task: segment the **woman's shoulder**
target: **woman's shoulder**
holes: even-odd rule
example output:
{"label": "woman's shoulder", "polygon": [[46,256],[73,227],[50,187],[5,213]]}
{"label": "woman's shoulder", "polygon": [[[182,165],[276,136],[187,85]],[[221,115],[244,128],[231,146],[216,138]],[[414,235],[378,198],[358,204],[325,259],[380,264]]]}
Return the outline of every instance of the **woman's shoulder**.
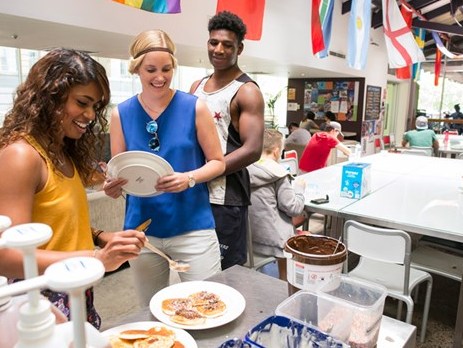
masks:
{"label": "woman's shoulder", "polygon": [[34,170],[39,167],[42,163],[42,158],[38,151],[28,142],[24,139],[20,139],[9,145],[0,150],[0,163],[5,164],[10,168],[16,170]]}
{"label": "woman's shoulder", "polygon": [[198,98],[198,97],[194,95],[180,90],[176,90],[175,94],[176,98],[178,98],[182,100],[196,101]]}

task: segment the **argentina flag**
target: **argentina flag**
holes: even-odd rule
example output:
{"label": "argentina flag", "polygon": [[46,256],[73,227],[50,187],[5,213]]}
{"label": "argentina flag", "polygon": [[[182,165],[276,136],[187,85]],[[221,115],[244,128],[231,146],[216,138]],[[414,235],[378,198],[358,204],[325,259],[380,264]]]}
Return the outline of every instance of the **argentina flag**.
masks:
{"label": "argentina flag", "polygon": [[366,63],[370,38],[371,14],[371,0],[353,0],[351,6],[348,33],[349,40],[348,45],[347,59],[349,67],[359,70],[364,69]]}

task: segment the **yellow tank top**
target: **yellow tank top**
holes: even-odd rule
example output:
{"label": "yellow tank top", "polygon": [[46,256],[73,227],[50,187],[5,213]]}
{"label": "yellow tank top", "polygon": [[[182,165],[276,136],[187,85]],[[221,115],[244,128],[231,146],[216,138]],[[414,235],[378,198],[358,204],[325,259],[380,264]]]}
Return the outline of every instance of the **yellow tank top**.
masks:
{"label": "yellow tank top", "polygon": [[26,139],[46,161],[48,172],[48,177],[45,185],[41,191],[35,194],[33,206],[32,218],[32,222],[44,223],[52,227],[53,233],[52,237],[48,243],[40,247],[40,249],[62,251],[90,250],[94,248],[90,225],[89,211],[86,192],[79,175],[74,165],[74,174],[72,178],[67,177],[59,174],[53,170],[54,166],[44,150],[33,137],[28,136]]}

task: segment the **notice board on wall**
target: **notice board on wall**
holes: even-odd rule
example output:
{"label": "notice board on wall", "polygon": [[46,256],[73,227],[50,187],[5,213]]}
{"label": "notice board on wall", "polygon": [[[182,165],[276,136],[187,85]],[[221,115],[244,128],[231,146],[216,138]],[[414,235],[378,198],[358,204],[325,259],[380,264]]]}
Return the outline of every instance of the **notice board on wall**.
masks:
{"label": "notice board on wall", "polygon": [[367,85],[366,91],[365,112],[365,120],[376,120],[380,118],[381,106],[381,87]]}
{"label": "notice board on wall", "polygon": [[360,141],[361,128],[363,117],[365,89],[365,78],[327,78],[297,78],[288,80],[288,90],[293,88],[294,92],[288,100],[289,103],[296,103],[298,106],[296,110],[292,108],[287,110],[287,125],[290,121],[299,123],[310,110],[315,113],[315,121],[319,124],[323,122],[326,111],[334,112],[336,120],[341,123],[343,131],[354,132],[356,135],[349,138]]}

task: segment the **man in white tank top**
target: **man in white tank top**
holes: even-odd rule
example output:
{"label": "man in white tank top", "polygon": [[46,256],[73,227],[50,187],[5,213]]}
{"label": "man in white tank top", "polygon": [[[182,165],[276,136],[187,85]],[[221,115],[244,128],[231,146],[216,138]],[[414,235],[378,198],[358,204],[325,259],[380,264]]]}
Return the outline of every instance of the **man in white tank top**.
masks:
{"label": "man in white tank top", "polygon": [[250,203],[250,188],[249,177],[246,167],[259,159],[262,150],[264,123],[264,100],[259,88],[238,66],[238,57],[244,49],[243,40],[246,33],[246,27],[240,18],[229,12],[225,11],[219,13],[210,19],[208,26],[209,33],[208,48],[209,59],[214,68],[214,74],[193,83],[190,92],[205,100],[211,112],[218,130],[223,152],[225,156],[226,168],[225,173],[209,183],[210,198],[216,225],[216,230],[221,248],[222,270],[237,264],[243,265],[246,261],[247,255],[246,239],[247,227],[247,208]]}

